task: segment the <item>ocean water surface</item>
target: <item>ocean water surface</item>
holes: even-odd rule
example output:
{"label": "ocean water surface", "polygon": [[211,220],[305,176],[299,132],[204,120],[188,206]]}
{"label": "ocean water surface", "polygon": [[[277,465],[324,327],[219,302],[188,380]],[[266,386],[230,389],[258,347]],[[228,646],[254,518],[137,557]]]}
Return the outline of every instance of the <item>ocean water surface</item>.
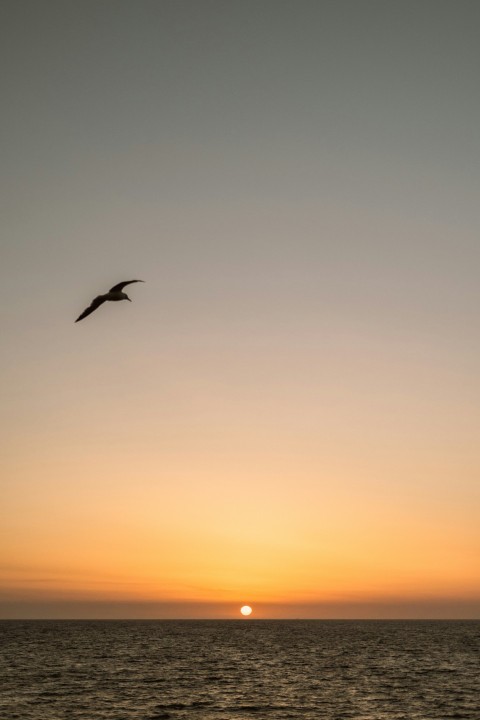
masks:
{"label": "ocean water surface", "polygon": [[237,720],[347,720],[418,720],[480,720],[480,621],[271,621],[245,620],[225,621],[0,621],[0,720]]}

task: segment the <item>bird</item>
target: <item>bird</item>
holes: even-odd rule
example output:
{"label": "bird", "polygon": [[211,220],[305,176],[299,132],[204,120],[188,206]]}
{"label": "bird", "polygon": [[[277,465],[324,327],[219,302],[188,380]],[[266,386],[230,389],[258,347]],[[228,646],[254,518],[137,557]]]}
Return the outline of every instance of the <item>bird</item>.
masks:
{"label": "bird", "polygon": [[76,322],[80,321],[92,313],[101,305],[106,301],[117,301],[126,300],[131,301],[127,294],[122,291],[124,287],[130,284],[138,282],[146,282],[142,280],[130,280],[121,282],[115,285],[105,294],[96,296],[91,303],[79,316],[75,321]]}

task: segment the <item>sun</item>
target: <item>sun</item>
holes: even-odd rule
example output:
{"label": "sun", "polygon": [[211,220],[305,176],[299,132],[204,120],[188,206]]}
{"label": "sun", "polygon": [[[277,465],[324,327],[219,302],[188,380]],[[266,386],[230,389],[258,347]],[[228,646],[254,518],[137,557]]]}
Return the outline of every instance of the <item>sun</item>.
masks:
{"label": "sun", "polygon": [[246,617],[247,616],[251,615],[252,611],[252,609],[250,606],[246,605],[245,605],[241,607],[240,611],[242,615]]}

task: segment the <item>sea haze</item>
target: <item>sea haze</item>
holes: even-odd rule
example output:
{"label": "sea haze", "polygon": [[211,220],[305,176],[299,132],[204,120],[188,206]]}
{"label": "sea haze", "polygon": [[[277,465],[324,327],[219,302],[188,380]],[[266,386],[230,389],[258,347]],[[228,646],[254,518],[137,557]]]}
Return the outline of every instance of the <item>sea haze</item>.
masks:
{"label": "sea haze", "polygon": [[0,691],[0,718],[28,720],[155,720],[195,718],[203,720],[248,720],[252,718],[320,720],[417,720],[458,718],[478,720],[480,711],[478,684],[480,673],[480,621],[264,621],[0,621],[0,674],[4,679]]}

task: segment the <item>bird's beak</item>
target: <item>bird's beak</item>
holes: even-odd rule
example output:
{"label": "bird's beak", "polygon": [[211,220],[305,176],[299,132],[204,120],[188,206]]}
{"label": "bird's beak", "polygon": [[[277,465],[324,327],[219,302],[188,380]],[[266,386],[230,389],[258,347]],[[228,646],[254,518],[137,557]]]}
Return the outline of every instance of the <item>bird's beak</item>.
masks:
{"label": "bird's beak", "polygon": [[130,298],[128,297],[127,296],[127,300],[131,302],[132,302]]}

